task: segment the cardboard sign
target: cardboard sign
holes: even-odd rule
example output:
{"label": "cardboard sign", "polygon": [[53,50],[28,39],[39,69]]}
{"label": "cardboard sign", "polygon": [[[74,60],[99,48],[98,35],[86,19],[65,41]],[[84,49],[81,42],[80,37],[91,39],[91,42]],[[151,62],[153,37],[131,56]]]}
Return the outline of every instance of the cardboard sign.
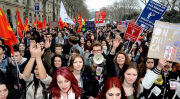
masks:
{"label": "cardboard sign", "polygon": [[95,11],[95,14],[96,26],[104,26],[106,22],[106,11]]}
{"label": "cardboard sign", "polygon": [[58,21],[50,21],[49,24],[50,27],[53,28],[58,27],[58,23],[59,25]]}
{"label": "cardboard sign", "polygon": [[125,35],[125,39],[127,39],[133,42],[135,42],[137,39],[139,35],[143,29],[135,24],[134,22],[130,21],[127,28]]}
{"label": "cardboard sign", "polygon": [[169,61],[178,62],[179,64],[180,60],[180,26],[175,24],[166,22],[156,21],[154,27],[153,33],[150,45],[148,55],[149,58],[155,58],[159,59],[163,57],[166,57]]}
{"label": "cardboard sign", "polygon": [[163,15],[167,8],[167,7],[152,0],[149,0],[149,1],[145,7],[143,11],[139,17],[137,21],[138,25],[147,30],[153,31],[152,30],[154,26],[155,21],[160,19],[162,15]]}

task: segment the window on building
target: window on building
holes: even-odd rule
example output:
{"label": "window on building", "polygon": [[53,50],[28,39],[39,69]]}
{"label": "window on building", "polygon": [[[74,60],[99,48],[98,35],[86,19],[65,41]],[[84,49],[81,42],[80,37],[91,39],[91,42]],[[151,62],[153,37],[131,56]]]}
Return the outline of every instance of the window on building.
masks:
{"label": "window on building", "polygon": [[48,23],[50,20],[49,19],[49,15],[48,18]]}
{"label": "window on building", "polygon": [[29,0],[29,6],[31,6],[31,0]]}
{"label": "window on building", "polygon": [[22,4],[25,4],[25,0],[22,0]]}
{"label": "window on building", "polygon": [[36,19],[36,14],[34,14],[34,19]]}
{"label": "window on building", "polygon": [[32,16],[30,12],[29,17],[29,22],[32,23]]}
{"label": "window on building", "polygon": [[43,14],[42,16],[42,20],[44,20]]}
{"label": "window on building", "polygon": [[13,1],[18,2],[18,0],[15,0]]}
{"label": "window on building", "polygon": [[49,10],[49,3],[48,5],[48,12]]}

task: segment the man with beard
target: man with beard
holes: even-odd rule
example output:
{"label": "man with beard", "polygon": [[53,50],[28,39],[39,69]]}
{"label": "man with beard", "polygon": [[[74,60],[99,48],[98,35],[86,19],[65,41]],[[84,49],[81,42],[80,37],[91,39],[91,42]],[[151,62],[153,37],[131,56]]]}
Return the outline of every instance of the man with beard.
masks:
{"label": "man with beard", "polygon": [[[170,70],[172,66],[173,63],[170,61],[166,60],[166,58],[161,58],[159,61],[158,65],[157,67],[150,70],[147,70],[147,72],[142,82],[143,87],[145,88],[143,94],[145,98],[146,99],[172,99],[177,89],[180,87],[179,78],[177,74],[171,71]],[[179,99],[180,97],[180,90],[177,95],[174,99]]]}

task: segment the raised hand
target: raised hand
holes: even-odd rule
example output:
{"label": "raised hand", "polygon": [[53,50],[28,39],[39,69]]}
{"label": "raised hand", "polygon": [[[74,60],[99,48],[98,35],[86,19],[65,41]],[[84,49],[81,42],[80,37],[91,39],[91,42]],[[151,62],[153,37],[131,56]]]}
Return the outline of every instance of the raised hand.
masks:
{"label": "raised hand", "polygon": [[36,58],[39,57],[41,57],[43,55],[44,51],[44,48],[41,52],[41,48],[39,43],[37,43],[37,47],[35,53]]}
{"label": "raised hand", "polygon": [[35,57],[36,50],[36,46],[35,48],[34,44],[30,44],[29,50],[31,54],[31,57]]}
{"label": "raised hand", "polygon": [[157,69],[160,70],[162,70],[166,64],[167,62],[166,63],[167,59],[165,58],[161,58],[158,63]]}
{"label": "raised hand", "polygon": [[113,47],[116,48],[118,47],[121,42],[119,35],[118,38],[117,36],[114,40],[113,38]]}
{"label": "raised hand", "polygon": [[46,49],[50,48],[51,44],[51,43],[48,38],[45,42],[45,47]]}

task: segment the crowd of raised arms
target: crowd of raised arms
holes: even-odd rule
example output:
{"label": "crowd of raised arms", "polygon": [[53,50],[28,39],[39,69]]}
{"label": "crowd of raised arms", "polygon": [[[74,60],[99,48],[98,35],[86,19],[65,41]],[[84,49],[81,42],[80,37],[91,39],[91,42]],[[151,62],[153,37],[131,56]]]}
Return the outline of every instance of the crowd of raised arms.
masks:
{"label": "crowd of raised arms", "polygon": [[[10,52],[10,47],[5,44],[3,39],[0,39],[0,99],[180,99],[180,90],[179,92],[180,84],[179,80],[180,72],[180,64],[169,61],[165,58],[155,59],[147,57],[149,47],[153,33],[148,31],[143,31],[138,39],[138,42],[135,43],[124,39],[124,33],[118,30],[117,26],[113,24],[107,24],[106,26],[96,27],[95,31],[88,30],[77,33],[77,28],[70,24],[68,28],[58,29],[60,28],[51,28],[48,26],[40,30],[30,27],[30,31],[27,31],[23,39],[18,37],[19,43],[13,46],[14,51],[14,55]],[[98,54],[103,56],[103,61],[99,64],[93,58]]]}

